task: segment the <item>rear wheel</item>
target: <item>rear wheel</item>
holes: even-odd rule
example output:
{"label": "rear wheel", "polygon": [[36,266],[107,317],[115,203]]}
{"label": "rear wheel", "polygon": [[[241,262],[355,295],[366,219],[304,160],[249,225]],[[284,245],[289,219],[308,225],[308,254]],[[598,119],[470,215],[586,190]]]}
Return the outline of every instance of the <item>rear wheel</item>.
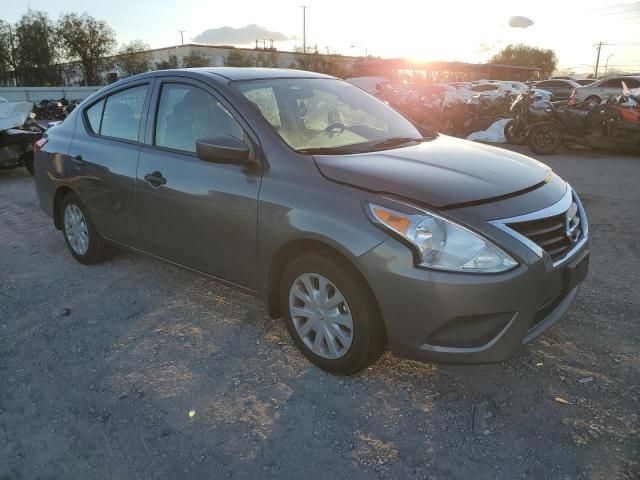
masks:
{"label": "rear wheel", "polygon": [[515,145],[521,145],[525,143],[527,136],[524,128],[519,128],[519,123],[514,120],[509,120],[505,125],[504,129],[504,133],[507,143]]}
{"label": "rear wheel", "polygon": [[85,206],[74,193],[68,193],[62,200],[60,204],[60,217],[62,220],[62,230],[66,245],[74,258],[80,262],[87,265],[98,263],[104,259],[106,250],[106,246],[104,241],[98,233],[91,219]]}
{"label": "rear wheel", "polygon": [[322,369],[338,375],[347,375],[355,373],[375,362],[384,351],[386,339],[384,327],[373,296],[365,282],[351,266],[317,253],[308,253],[300,256],[291,261],[284,271],[280,291],[280,306],[290,334],[294,342],[306,357]]}
{"label": "rear wheel", "polygon": [[586,103],[594,105],[597,105],[601,103],[601,99],[599,96],[595,95],[590,95],[592,96],[588,96],[585,100]]}
{"label": "rear wheel", "polygon": [[542,155],[546,155],[554,153],[562,142],[562,134],[556,125],[550,123],[548,124],[544,124],[533,127],[529,133],[527,143],[530,150],[534,153]]}

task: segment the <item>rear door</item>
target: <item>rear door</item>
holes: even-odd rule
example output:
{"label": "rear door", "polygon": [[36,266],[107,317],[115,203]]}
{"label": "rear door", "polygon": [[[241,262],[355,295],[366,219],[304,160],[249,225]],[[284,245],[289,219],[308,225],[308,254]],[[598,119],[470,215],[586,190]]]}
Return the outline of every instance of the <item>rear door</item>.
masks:
{"label": "rear door", "polygon": [[137,238],[136,220],[134,199],[137,164],[153,79],[144,81],[127,85],[96,100],[83,109],[77,123],[76,130],[69,152],[68,173],[72,187],[87,206],[99,232],[107,238],[135,247]]}
{"label": "rear door", "polygon": [[257,140],[230,105],[210,87],[195,80],[167,77],[158,81],[154,90],[145,143],[141,150],[137,178],[137,218],[142,248],[152,254],[249,288],[254,288],[257,275],[257,202],[262,170],[241,165],[214,163],[200,160],[196,154],[196,141],[201,138],[232,134],[257,148]]}

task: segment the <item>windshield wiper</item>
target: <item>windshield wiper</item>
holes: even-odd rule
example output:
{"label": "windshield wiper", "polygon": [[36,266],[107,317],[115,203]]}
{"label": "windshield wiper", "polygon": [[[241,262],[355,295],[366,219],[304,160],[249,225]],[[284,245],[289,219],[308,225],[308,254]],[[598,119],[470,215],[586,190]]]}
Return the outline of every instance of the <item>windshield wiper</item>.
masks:
{"label": "windshield wiper", "polygon": [[398,146],[411,142],[421,142],[433,139],[430,137],[417,137],[419,138],[411,137],[392,137],[387,139],[374,143],[367,148],[367,150],[378,150],[391,147]]}
{"label": "windshield wiper", "polygon": [[341,146],[339,147],[323,147],[305,148],[296,150],[298,153],[314,155],[314,154],[323,155],[329,155],[333,154],[338,155],[358,153],[358,150],[351,149],[346,147]]}

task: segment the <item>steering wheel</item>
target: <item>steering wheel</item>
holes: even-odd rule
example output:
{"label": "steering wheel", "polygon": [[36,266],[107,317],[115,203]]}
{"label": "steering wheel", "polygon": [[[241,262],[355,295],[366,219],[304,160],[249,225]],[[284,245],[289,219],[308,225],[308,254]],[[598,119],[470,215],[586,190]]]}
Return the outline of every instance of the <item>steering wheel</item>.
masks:
{"label": "steering wheel", "polygon": [[341,133],[345,131],[348,127],[342,123],[338,122],[336,122],[327,126],[324,130],[324,132],[329,133]]}

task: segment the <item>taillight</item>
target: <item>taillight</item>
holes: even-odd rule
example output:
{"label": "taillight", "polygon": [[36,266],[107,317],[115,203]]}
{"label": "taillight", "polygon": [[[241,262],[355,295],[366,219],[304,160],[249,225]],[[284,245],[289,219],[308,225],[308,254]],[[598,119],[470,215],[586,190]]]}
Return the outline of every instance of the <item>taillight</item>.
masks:
{"label": "taillight", "polygon": [[576,97],[577,93],[576,89],[574,88],[572,91],[571,95],[569,96],[572,97]]}
{"label": "taillight", "polygon": [[40,139],[33,144],[33,149],[35,153],[39,152],[44,146],[48,141],[48,139],[44,137]]}

